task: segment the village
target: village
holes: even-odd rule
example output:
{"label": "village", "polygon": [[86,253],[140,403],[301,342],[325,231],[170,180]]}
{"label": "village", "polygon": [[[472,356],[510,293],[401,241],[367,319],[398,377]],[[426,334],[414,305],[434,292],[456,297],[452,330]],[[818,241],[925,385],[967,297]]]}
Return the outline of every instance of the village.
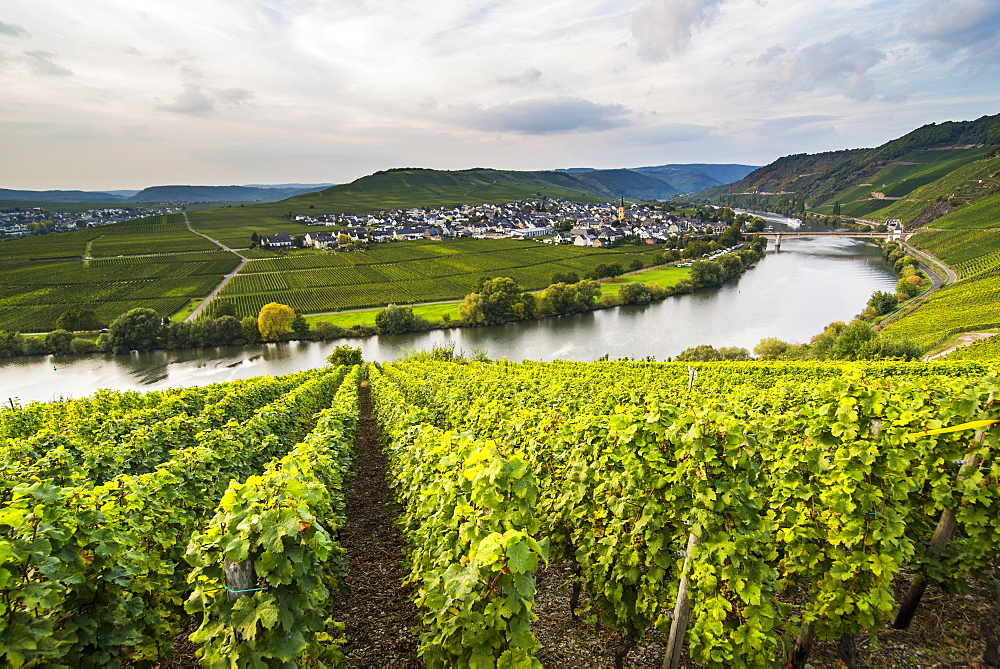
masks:
{"label": "village", "polygon": [[563,200],[517,201],[504,204],[463,205],[450,208],[391,210],[377,214],[359,215],[350,214],[298,215],[292,220],[310,227],[329,227],[332,231],[309,230],[301,236],[284,232],[258,239],[262,248],[279,249],[306,246],[329,250],[353,248],[360,244],[407,240],[437,240],[453,238],[496,238],[533,239],[547,243],[595,247],[610,247],[626,241],[653,244],[666,243],[670,237],[693,231],[712,234],[724,232],[728,224],[705,222],[698,218],[666,214],[650,205],[600,204],[581,204]]}
{"label": "village", "polygon": [[0,237],[15,238],[58,232],[63,232],[121,222],[149,216],[173,213],[180,211],[178,206],[142,207],[131,206],[127,208],[104,208],[73,212],[60,212],[37,207],[22,209],[16,208],[12,211],[0,212]]}

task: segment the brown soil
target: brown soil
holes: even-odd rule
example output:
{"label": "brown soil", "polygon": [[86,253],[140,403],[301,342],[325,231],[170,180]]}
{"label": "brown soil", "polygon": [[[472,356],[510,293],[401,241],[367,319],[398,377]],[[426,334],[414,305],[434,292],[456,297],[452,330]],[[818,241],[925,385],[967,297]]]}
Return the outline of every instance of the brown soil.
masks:
{"label": "brown soil", "polygon": [[421,667],[416,653],[418,642],[415,630],[419,624],[418,612],[410,599],[409,589],[401,585],[408,574],[403,565],[405,542],[394,523],[399,514],[386,482],[386,459],[381,448],[378,430],[371,408],[369,388],[366,382],[360,389],[361,417],[359,431],[354,448],[354,473],[348,481],[347,522],[340,534],[340,542],[346,550],[348,565],[342,584],[348,589],[333,606],[333,619],[346,624],[342,635],[348,639],[342,648],[348,667]]}
{"label": "brown soil", "polygon": [[[856,635],[856,667],[888,669],[903,667],[990,669],[982,660],[985,648],[984,627],[992,625],[995,634],[1000,630],[1000,605],[980,581],[972,580],[973,592],[966,596],[947,594],[933,586],[928,587],[913,622],[908,630],[895,630],[887,627],[876,633],[877,645],[872,643],[867,634]],[[542,647],[537,656],[545,667],[571,667],[609,669],[614,666],[614,655],[623,639],[612,630],[601,629],[571,617],[569,610],[571,568],[566,564],[553,564],[539,570],[537,577],[536,613],[540,616],[532,628]],[[666,647],[665,635],[653,631],[626,656],[625,668],[660,668]],[[836,641],[815,643],[807,664],[815,669],[841,669],[848,666],[842,661]],[[900,577],[896,585],[898,603],[909,584],[909,577]],[[680,667],[691,668],[700,666],[689,659],[685,648]],[[581,597],[581,609],[586,607],[586,595]]]}

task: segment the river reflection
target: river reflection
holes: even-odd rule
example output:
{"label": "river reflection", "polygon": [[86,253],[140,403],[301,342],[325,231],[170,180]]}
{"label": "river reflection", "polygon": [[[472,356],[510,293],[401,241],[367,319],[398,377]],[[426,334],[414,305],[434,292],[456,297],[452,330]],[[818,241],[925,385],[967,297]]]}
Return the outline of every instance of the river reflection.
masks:
{"label": "river reflection", "polygon": [[492,358],[551,360],[593,360],[602,356],[665,359],[698,344],[752,348],[763,337],[774,336],[790,342],[804,342],[835,320],[847,321],[863,309],[870,294],[877,290],[894,292],[896,279],[874,244],[857,238],[787,238],[778,253],[772,252],[737,281],[719,288],[674,297],[643,307],[630,306],[532,322],[330,342],[296,342],[258,346],[153,352],[120,356],[53,356],[11,359],[0,362],[0,401],[18,397],[22,402],[84,396],[99,388],[148,390],[234,380],[264,374],[276,375],[323,365],[332,347],[344,343],[361,347],[366,360],[393,361],[410,351],[444,343],[469,353],[481,351]]}

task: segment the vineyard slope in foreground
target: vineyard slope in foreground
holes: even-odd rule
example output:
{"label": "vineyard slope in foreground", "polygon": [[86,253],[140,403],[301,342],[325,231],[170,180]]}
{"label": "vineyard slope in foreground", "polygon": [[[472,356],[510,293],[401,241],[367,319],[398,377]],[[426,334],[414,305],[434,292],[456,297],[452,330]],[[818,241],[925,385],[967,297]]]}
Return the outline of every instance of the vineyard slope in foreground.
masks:
{"label": "vineyard slope in foreground", "polygon": [[[633,666],[638,650],[655,641],[669,666],[823,666],[832,641],[849,667],[868,663],[877,638],[929,615],[924,589],[979,611],[983,626],[944,659],[996,663],[1000,491],[996,463],[1000,415],[997,366],[977,363],[533,363],[413,360],[393,364],[327,368],[287,376],[144,394],[101,392],[87,399],[0,411],[0,496],[0,661],[10,666],[162,666],[183,656],[211,667],[326,666],[341,665],[352,642],[335,614],[346,564],[353,558],[340,544],[340,529],[352,521],[347,499],[362,382],[381,433],[406,550],[407,587],[418,609],[419,658],[427,667],[537,667],[566,663],[548,644],[536,578],[557,564],[568,574],[568,613],[581,628],[609,639],[607,656],[589,659],[593,666]],[[916,652],[901,646],[895,660],[918,662]]]}

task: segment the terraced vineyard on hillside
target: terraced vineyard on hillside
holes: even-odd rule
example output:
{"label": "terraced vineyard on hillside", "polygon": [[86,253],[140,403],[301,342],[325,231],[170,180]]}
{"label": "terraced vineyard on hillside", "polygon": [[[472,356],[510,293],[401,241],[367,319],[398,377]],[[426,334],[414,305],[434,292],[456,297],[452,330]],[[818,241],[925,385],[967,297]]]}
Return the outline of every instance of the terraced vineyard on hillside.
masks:
{"label": "terraced vineyard on hillside", "polygon": [[[918,248],[927,250],[959,272],[960,280],[933,295],[914,313],[890,325],[886,332],[903,335],[925,344],[941,342],[954,333],[994,329],[1000,327],[1000,223],[1000,201],[996,195],[981,199],[933,222],[932,229],[919,232],[908,241]],[[975,349],[985,354],[989,347],[983,346]],[[992,221],[994,229],[987,229]]]}

